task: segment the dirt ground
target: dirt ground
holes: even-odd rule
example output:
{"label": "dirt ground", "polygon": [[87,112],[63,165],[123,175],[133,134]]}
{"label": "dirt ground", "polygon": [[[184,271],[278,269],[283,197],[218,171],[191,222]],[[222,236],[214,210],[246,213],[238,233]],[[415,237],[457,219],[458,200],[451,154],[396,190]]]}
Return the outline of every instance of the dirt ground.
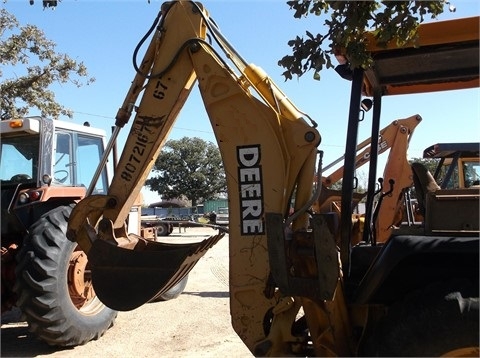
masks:
{"label": "dirt ground", "polygon": [[[63,349],[53,348],[38,340],[29,333],[25,322],[19,322],[11,317],[7,320],[2,316],[1,335],[1,357],[100,357],[104,358],[135,357],[252,357],[252,355],[231,327],[229,309],[228,278],[228,236],[225,236],[219,243],[209,250],[191,272],[184,293],[174,300],[147,304],[133,311],[119,313],[114,326],[100,339],[74,348]],[[211,228],[188,228],[180,233],[177,227],[169,238],[183,242],[205,238],[217,232]]]}

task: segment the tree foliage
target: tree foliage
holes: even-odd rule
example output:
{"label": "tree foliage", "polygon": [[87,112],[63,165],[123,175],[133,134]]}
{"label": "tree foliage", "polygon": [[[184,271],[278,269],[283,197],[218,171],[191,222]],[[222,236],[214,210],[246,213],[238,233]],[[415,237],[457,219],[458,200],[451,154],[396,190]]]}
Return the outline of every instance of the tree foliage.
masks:
{"label": "tree foliage", "polygon": [[21,27],[15,16],[0,8],[0,63],[2,67],[0,71],[0,106],[2,119],[27,115],[31,108],[37,108],[43,116],[57,119],[61,115],[72,116],[72,111],[57,102],[53,91],[48,88],[54,83],[70,83],[78,87],[83,86],[82,77],[87,84],[93,82],[95,78],[89,78],[86,67],[82,62],[75,61],[66,54],[55,52],[56,44],[46,38],[44,32],[37,27],[29,24]]}
{"label": "tree foliage", "polygon": [[[349,60],[351,68],[360,67],[367,68],[371,65],[372,59],[366,51],[366,42],[365,33],[371,31],[379,45],[386,45],[394,41],[401,46],[416,40],[418,25],[424,21],[426,17],[435,18],[443,12],[445,6],[449,4],[448,0],[432,1],[351,1],[299,0],[292,0],[286,2],[294,12],[294,17],[299,19],[311,15],[322,16],[326,19],[324,23],[325,33],[314,34],[306,30],[306,38],[298,36],[287,43],[292,49],[292,54],[285,56],[277,63],[286,70],[283,74],[286,80],[291,79],[294,75],[298,77],[313,69],[315,79],[320,79],[320,72],[324,67],[329,68],[333,67],[331,57],[342,51]],[[455,11],[454,7],[450,5],[450,11]]]}
{"label": "tree foliage", "polygon": [[417,162],[423,164],[427,169],[429,171],[433,174],[435,172],[439,162],[439,159],[435,158],[420,158],[414,157],[409,161],[410,165],[411,163],[415,163]]}
{"label": "tree foliage", "polygon": [[165,200],[184,197],[192,201],[192,206],[195,206],[201,199],[206,200],[214,198],[217,194],[226,192],[226,180],[222,161],[219,150],[213,143],[204,141],[204,140],[196,137],[194,138],[184,137],[178,140],[171,140],[167,141],[164,147],[156,160],[154,168],[158,175],[147,180],[146,184],[151,190],[159,193]]}

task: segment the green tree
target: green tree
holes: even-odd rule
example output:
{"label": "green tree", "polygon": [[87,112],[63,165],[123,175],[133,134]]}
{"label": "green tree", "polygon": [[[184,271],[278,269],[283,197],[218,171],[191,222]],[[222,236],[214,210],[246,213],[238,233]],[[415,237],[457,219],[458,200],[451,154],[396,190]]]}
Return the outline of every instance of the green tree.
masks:
{"label": "green tree", "polygon": [[58,119],[61,114],[72,118],[73,112],[56,101],[55,94],[48,88],[54,83],[71,83],[78,87],[83,86],[82,77],[87,84],[93,82],[95,78],[89,78],[86,67],[82,62],[75,61],[66,54],[55,52],[56,44],[46,38],[44,32],[34,25],[20,25],[15,16],[11,14],[4,9],[0,9],[0,63],[2,67],[0,71],[0,106],[2,119],[27,115],[32,107],[40,110],[42,116]]}
{"label": "green tree", "polygon": [[422,163],[432,174],[434,174],[438,165],[439,161],[439,159],[435,158],[419,158],[413,157],[409,162],[410,164],[416,162]]}
{"label": "green tree", "polygon": [[[372,59],[366,51],[366,42],[365,33],[369,31],[373,32],[379,45],[386,45],[395,40],[399,46],[416,40],[418,25],[423,22],[428,15],[433,19],[443,12],[445,6],[449,5],[448,0],[432,1],[336,1],[314,0],[292,0],[286,2],[294,12],[294,17],[299,19],[308,15],[324,16],[325,33],[316,35],[306,30],[306,38],[298,36],[287,43],[292,49],[292,54],[285,56],[277,63],[286,70],[283,74],[286,80],[291,79],[294,75],[299,77],[308,71],[313,70],[315,79],[320,79],[320,72],[324,67],[329,68],[334,67],[330,57],[344,50],[352,68],[361,66],[367,68],[371,63]],[[455,11],[454,7],[450,5],[450,11]],[[327,14],[331,14],[328,19]]]}
{"label": "green tree", "polygon": [[205,141],[196,137],[194,138],[184,137],[178,140],[170,140],[166,142],[155,163],[154,169],[159,175],[146,180],[146,184],[151,190],[159,193],[163,199],[171,199],[185,197],[192,201],[192,206],[196,206],[199,201],[211,199],[220,193],[226,192],[226,180],[222,161],[219,150],[213,143]]}

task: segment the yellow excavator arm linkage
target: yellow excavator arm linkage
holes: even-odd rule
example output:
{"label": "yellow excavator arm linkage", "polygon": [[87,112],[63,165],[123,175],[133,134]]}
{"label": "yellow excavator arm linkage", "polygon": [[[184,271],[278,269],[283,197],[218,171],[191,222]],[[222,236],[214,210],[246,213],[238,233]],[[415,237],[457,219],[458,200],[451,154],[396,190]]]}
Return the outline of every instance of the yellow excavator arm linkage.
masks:
{"label": "yellow excavator arm linkage", "polygon": [[[403,129],[400,128],[406,128],[408,132],[408,137],[410,136],[417,124],[421,121],[421,117],[415,114],[414,116],[404,119],[395,120],[381,130],[380,130],[377,144],[378,146],[378,156],[390,149],[395,147],[396,139]],[[371,145],[375,142],[368,138],[357,145],[357,153],[355,160],[355,168],[358,169],[370,161],[370,151]],[[322,181],[326,187],[328,187],[342,179],[343,171],[344,169],[342,165],[330,174],[322,178]],[[340,162],[343,158],[343,156],[333,163],[324,167],[324,171],[328,170],[328,167]],[[406,155],[406,152],[402,153]]]}
{"label": "yellow excavator arm linkage", "polygon": [[[287,316],[294,320],[298,307],[289,304],[291,297],[283,297],[278,290],[266,295],[266,287],[272,287],[267,236],[266,214],[281,216],[284,222],[279,230],[307,231],[309,223],[307,211],[312,200],[313,178],[321,139],[318,132],[261,69],[245,63],[221,35],[200,4],[187,1],[164,3],[160,23],[124,102],[117,115],[117,125],[123,126],[134,109],[135,117],[107,195],[89,195],[74,208],[69,222],[68,237],[76,240],[87,254],[92,265],[94,286],[98,296],[110,307],[121,310],[133,309],[179,281],[193,266],[206,250],[217,242],[223,235],[217,235],[196,246],[183,248],[178,256],[174,248],[145,240],[125,232],[125,220],[151,169],[194,83],[198,83],[205,107],[217,140],[225,168],[229,198],[230,297],[233,327],[248,347],[259,354],[286,354],[283,345],[285,340],[296,339],[284,329],[277,329],[284,334],[266,341],[265,322],[270,313],[280,325],[286,308],[295,311]],[[208,29],[238,68],[231,69],[206,40]],[[295,191],[295,219],[285,224],[291,206],[290,201]],[[150,282],[167,273],[170,277],[152,284],[147,290],[137,282]],[[179,270],[171,271],[173,255],[179,257]],[[142,91],[140,104],[134,104]],[[122,268],[122,260],[129,261],[128,265]],[[144,291],[142,300],[138,292],[127,291]],[[133,271],[143,277],[134,276]]]}
{"label": "yellow excavator arm linkage", "polygon": [[[381,202],[381,208],[375,218],[373,223],[375,230],[376,242],[385,242],[390,236],[393,228],[401,217],[403,206],[403,192],[413,185],[412,173],[407,156],[408,146],[415,129],[422,119],[420,115],[414,115],[407,118],[395,120],[379,131],[378,141],[372,141],[370,137],[357,145],[357,154],[355,158],[355,168],[357,169],[369,162],[371,145],[375,143],[378,147],[378,155],[389,151],[383,174],[383,187],[381,192],[389,194],[384,195]],[[317,199],[311,209],[316,212],[331,212],[340,211],[341,191],[328,188],[333,184],[339,181],[342,177],[344,167],[340,166],[329,175],[322,177],[322,196]],[[341,157],[325,167],[324,171],[340,162],[344,158]],[[354,195],[355,206],[364,195]]]}
{"label": "yellow excavator arm linkage", "polygon": [[386,242],[391,235],[393,227],[398,225],[403,218],[404,198],[405,190],[413,186],[413,176],[410,164],[407,157],[407,151],[410,140],[415,128],[420,122],[422,118],[418,114],[408,118],[392,122],[393,127],[396,129],[391,148],[383,174],[383,196],[377,216],[374,219],[376,242]]}
{"label": "yellow excavator arm linkage", "polygon": [[[208,250],[226,234],[220,232],[200,242],[179,244],[151,241],[127,232],[125,222],[193,86],[197,83],[222,156],[226,176],[229,204],[229,291],[232,326],[254,356],[352,356],[372,350],[376,355],[386,339],[369,348],[371,338],[384,333],[375,331],[388,310],[385,303],[397,296],[397,285],[384,276],[391,272],[383,268],[391,264],[389,244],[399,242],[387,239],[401,209],[404,190],[412,184],[412,173],[405,154],[410,137],[421,118],[417,115],[396,121],[380,133],[381,142],[366,141],[359,144],[355,153],[356,138],[347,137],[344,175],[339,170],[315,185],[313,178],[321,178],[321,138],[314,121],[295,107],[263,70],[246,62],[226,40],[201,4],[193,1],[173,1],[164,3],[158,16],[150,30],[153,35],[123,103],[116,116],[116,127],[92,182],[103,169],[120,130],[135,115],[107,195],[92,195],[92,185],[87,191],[87,196],[74,207],[68,222],[67,237],[77,242],[87,255],[96,296],[107,306],[116,310],[131,310],[157,298],[180,282]],[[380,152],[391,149],[385,170],[380,209],[373,219],[377,241],[386,245],[352,245],[351,202],[353,170],[368,162],[371,146],[378,144]],[[361,98],[361,81],[374,75],[370,70],[355,69],[352,74],[352,104]],[[328,186],[343,176],[345,184],[341,198]],[[352,105],[348,133],[356,133],[358,114]],[[369,182],[368,200],[373,199],[375,183]],[[401,241],[414,251],[411,238]],[[340,201],[335,213],[329,205]],[[431,242],[422,238],[421,250]],[[408,293],[402,284],[398,292]],[[349,261],[357,253],[357,262]],[[383,57],[375,59],[377,67]],[[478,25],[478,19],[468,23]],[[405,84],[411,84],[406,75]]]}

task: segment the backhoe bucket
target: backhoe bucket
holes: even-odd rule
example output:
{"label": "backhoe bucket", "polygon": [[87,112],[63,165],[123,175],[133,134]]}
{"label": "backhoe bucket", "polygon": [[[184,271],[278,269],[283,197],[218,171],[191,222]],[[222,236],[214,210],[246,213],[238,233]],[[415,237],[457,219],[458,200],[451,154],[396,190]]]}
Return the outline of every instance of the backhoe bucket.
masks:
{"label": "backhoe bucket", "polygon": [[223,237],[223,232],[200,242],[184,244],[173,244],[148,241],[146,246],[141,251],[122,248],[106,241],[101,239],[95,240],[88,255],[89,261],[92,268],[92,281],[94,289],[98,297],[104,304],[112,309],[120,311],[126,311],[134,309],[166,292],[186,276],[205,253]]}

